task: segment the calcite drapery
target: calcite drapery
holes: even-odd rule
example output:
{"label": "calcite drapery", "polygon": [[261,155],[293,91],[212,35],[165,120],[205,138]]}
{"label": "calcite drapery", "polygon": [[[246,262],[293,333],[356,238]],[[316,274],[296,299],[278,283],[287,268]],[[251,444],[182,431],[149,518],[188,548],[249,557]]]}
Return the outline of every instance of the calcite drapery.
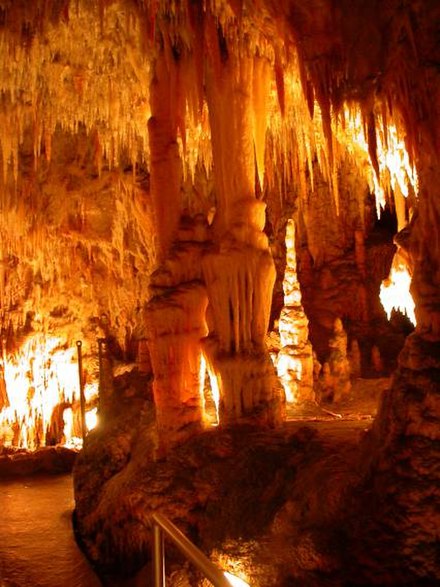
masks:
{"label": "calcite drapery", "polygon": [[233,352],[250,351],[255,346],[263,348],[265,336],[268,326],[272,291],[275,279],[275,271],[273,262],[267,247],[267,238],[261,230],[264,219],[264,203],[255,199],[247,199],[237,202],[235,209],[237,221],[233,224],[230,233],[223,238],[216,250],[206,255],[203,260],[203,274],[207,287],[220,351],[228,353]]}
{"label": "calcite drapery", "polygon": [[282,348],[277,357],[277,371],[284,388],[287,401],[298,402],[314,399],[313,382],[313,372],[314,366],[312,346],[308,338],[308,321],[301,302],[301,293],[296,270],[295,227],[293,220],[288,220],[286,227],[286,266],[283,284],[284,296],[284,306],[281,313],[279,323],[279,329]]}
{"label": "calcite drapery", "polygon": [[217,378],[220,397],[219,413],[220,423],[227,423],[249,418],[256,418],[259,422],[273,424],[280,418],[282,404],[280,387],[264,343],[269,321],[272,291],[275,279],[275,270],[272,258],[267,247],[267,238],[263,233],[265,204],[255,199],[247,199],[238,202],[234,209],[236,219],[229,234],[225,236],[218,247],[203,258],[203,273],[208,292],[213,329],[204,345],[204,351],[210,370]]}

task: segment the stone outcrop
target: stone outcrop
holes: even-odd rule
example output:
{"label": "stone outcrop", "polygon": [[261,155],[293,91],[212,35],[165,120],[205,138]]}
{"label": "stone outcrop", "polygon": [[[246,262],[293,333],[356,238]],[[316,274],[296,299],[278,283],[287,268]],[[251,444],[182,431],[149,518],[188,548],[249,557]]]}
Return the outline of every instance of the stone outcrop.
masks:
{"label": "stone outcrop", "polygon": [[438,536],[440,491],[440,476],[437,464],[440,458],[440,343],[425,340],[416,334],[409,336],[399,357],[399,368],[393,376],[390,390],[385,394],[370,436],[365,443],[365,450],[368,454],[365,483],[359,488],[359,503],[360,518],[354,530],[364,554],[364,562],[371,575],[372,584],[389,585],[399,584],[404,585],[434,585],[438,582],[439,572],[438,558],[439,540]]}

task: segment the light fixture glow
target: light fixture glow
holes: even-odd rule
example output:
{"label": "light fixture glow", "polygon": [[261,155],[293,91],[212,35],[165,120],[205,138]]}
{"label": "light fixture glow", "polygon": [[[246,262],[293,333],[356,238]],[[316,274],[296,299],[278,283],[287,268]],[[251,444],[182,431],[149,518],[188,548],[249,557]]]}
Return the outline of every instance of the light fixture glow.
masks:
{"label": "light fixture glow", "polygon": [[240,578],[235,576],[228,572],[224,572],[225,577],[227,578],[230,583],[232,587],[249,587],[249,585],[247,582]]}

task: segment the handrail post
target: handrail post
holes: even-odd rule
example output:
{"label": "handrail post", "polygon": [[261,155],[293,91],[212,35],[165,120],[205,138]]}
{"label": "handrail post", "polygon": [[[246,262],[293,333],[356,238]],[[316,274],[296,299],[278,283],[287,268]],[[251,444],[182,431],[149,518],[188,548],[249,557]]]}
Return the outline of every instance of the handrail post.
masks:
{"label": "handrail post", "polygon": [[165,574],[164,567],[165,563],[164,554],[164,535],[173,541],[174,545],[181,551],[188,560],[196,566],[215,587],[231,587],[231,583],[220,569],[215,565],[165,516],[157,512],[152,514],[151,519],[151,524],[153,528],[153,554],[154,576],[154,587],[165,587]]}
{"label": "handrail post", "polygon": [[153,526],[153,583],[154,587],[165,587],[165,567],[164,544],[164,540],[163,533],[159,525],[155,523]]}
{"label": "handrail post", "polygon": [[103,347],[106,340],[105,338],[98,338],[98,354],[99,376],[99,401],[98,399],[99,410],[101,410],[101,405],[103,393]]}
{"label": "handrail post", "polygon": [[80,401],[81,423],[82,432],[83,446],[87,433],[85,411],[86,404],[84,392],[84,388],[82,362],[82,340],[76,341],[78,360],[79,381]]}

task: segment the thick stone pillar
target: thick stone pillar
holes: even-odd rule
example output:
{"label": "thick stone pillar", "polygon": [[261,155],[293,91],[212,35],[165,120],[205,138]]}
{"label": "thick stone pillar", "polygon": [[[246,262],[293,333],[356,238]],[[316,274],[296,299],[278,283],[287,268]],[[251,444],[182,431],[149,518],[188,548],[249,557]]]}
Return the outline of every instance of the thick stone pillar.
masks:
{"label": "thick stone pillar", "polygon": [[207,301],[205,288],[200,284],[184,284],[171,289],[164,295],[158,296],[149,303],[147,318],[149,337],[148,344],[154,372],[153,394],[155,403],[160,447],[164,450],[190,437],[200,430],[203,422],[202,387],[204,382],[200,380],[201,366],[201,340],[206,334],[205,314]]}
{"label": "thick stone pillar", "polygon": [[[268,327],[275,274],[275,268],[267,238],[263,231],[265,223],[265,204],[255,198],[256,161],[255,156],[257,142],[260,162],[264,160],[264,150],[261,149],[265,116],[264,107],[257,118],[254,111],[265,101],[261,97],[268,78],[254,79],[261,69],[244,40],[225,36],[219,24],[208,15],[205,32],[207,49],[206,86],[211,132],[217,207],[213,228],[215,246],[203,259],[203,276],[208,290],[210,337],[205,341],[204,350],[210,370],[217,379],[219,394],[219,424],[253,419],[260,423],[274,424],[281,418],[284,399],[282,391],[265,345],[265,337]],[[258,117],[258,133],[255,121]]]}
{"label": "thick stone pillar", "polygon": [[154,67],[154,73],[150,88],[151,117],[148,122],[150,155],[150,193],[154,208],[156,227],[158,268],[152,278],[153,297],[148,306],[146,314],[148,345],[154,377],[153,389],[156,411],[160,447],[163,451],[191,436],[201,428],[203,419],[200,374],[201,361],[202,357],[200,339],[206,335],[205,312],[207,303],[205,288],[196,280],[200,279],[200,246],[178,242],[178,228],[181,210],[182,165],[177,142],[177,128],[182,106],[180,60],[173,50],[172,44],[175,40],[167,19],[159,16],[156,23],[158,52]]}
{"label": "thick stone pillar", "polygon": [[176,97],[177,89],[176,82],[178,66],[165,39],[161,40],[163,46],[158,51],[158,55],[154,65],[154,73],[150,88],[150,98],[151,116],[148,122],[150,161],[150,194],[153,204],[157,238],[158,257],[161,261],[166,255],[176,232],[180,216],[180,196],[182,177],[182,167],[177,140],[177,120]]}

